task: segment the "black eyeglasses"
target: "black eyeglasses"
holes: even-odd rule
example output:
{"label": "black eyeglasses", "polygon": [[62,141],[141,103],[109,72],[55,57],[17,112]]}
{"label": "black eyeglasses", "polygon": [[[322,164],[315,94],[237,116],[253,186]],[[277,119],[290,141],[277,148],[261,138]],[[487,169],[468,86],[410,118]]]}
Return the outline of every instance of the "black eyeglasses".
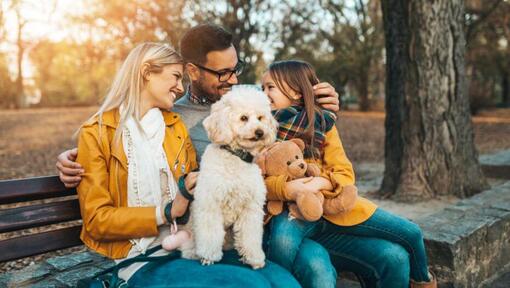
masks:
{"label": "black eyeglasses", "polygon": [[192,64],[196,65],[199,68],[210,73],[214,74],[218,76],[218,81],[221,82],[225,82],[229,80],[234,74],[237,76],[241,75],[244,69],[244,67],[245,63],[243,61],[239,60],[234,69],[230,70],[223,70],[217,71],[203,66],[195,63]]}

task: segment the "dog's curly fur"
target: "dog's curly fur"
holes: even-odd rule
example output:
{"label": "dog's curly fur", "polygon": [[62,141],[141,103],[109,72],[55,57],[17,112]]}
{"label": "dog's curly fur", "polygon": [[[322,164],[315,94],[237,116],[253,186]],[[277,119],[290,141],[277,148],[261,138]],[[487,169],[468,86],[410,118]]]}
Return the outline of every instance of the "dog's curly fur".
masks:
{"label": "dog's curly fur", "polygon": [[211,264],[221,260],[223,255],[222,251],[225,239],[233,238],[226,232],[232,229],[234,246],[242,257],[243,261],[256,269],[265,266],[265,255],[262,249],[264,205],[266,194],[266,189],[260,168],[254,163],[248,163],[224,149],[220,148],[221,145],[228,145],[233,149],[241,149],[249,152],[253,155],[274,142],[276,135],[277,123],[271,114],[269,101],[266,95],[257,89],[249,87],[239,87],[227,93],[216,103],[212,105],[211,114],[204,120],[203,124],[212,143],[206,149],[202,157],[198,179],[194,194],[195,199],[191,206],[191,219],[187,226],[191,228],[194,242],[182,248],[183,257],[199,259],[205,264]]}

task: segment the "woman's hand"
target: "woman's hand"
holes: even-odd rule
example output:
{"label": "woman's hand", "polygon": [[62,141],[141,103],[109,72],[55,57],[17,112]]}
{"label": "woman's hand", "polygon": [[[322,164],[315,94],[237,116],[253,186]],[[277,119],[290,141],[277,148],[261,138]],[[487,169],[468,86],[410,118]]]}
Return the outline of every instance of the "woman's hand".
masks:
{"label": "woman's hand", "polygon": [[[171,215],[172,219],[175,219],[179,217],[183,216],[188,208],[189,204],[190,201],[183,196],[180,192],[178,192],[172,204]],[[188,190],[191,195],[192,193],[192,196],[194,192],[194,188],[193,190]]]}
{"label": "woman's hand", "polygon": [[76,148],[69,150],[65,151],[58,156],[56,166],[58,170],[58,174],[60,179],[64,184],[66,188],[74,188],[78,186],[81,181],[81,176],[84,172],[83,167],[78,163],[74,161],[76,161],[78,150]]}
{"label": "woman's hand", "polygon": [[[179,190],[172,204],[171,215],[172,219],[175,219],[184,215],[188,208],[190,201],[182,195]],[[189,193],[189,194],[193,195],[199,173],[200,172],[190,172],[184,180],[184,184]]]}
{"label": "woman's hand", "polygon": [[185,186],[188,191],[190,191],[190,195],[191,194],[193,194],[191,191],[195,187],[199,173],[200,172],[189,172],[184,181]]}
{"label": "woman's hand", "polygon": [[321,106],[323,108],[337,113],[340,109],[339,103],[339,94],[335,90],[333,86],[326,82],[322,82],[313,86],[314,91],[314,95],[316,96],[317,101]]}

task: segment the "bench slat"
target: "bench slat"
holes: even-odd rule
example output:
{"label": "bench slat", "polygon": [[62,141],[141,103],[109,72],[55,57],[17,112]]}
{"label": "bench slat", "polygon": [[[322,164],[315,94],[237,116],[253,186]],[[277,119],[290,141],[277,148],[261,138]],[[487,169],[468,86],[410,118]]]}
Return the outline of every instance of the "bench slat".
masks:
{"label": "bench slat", "polygon": [[14,180],[0,180],[0,204],[7,204],[51,198],[77,194],[75,189],[67,189],[59,179],[57,176],[48,176],[46,177],[42,177]]}
{"label": "bench slat", "polygon": [[1,241],[0,242],[0,262],[3,262],[57,250],[77,246],[83,244],[79,238],[81,226],[75,226],[36,234],[22,236]]}
{"label": "bench slat", "polygon": [[79,204],[77,199],[63,201],[36,205],[0,210],[0,233],[8,232],[47,225],[81,219]]}
{"label": "bench slat", "polygon": [[482,170],[486,177],[502,179],[509,179],[510,181],[510,165],[482,165]]}

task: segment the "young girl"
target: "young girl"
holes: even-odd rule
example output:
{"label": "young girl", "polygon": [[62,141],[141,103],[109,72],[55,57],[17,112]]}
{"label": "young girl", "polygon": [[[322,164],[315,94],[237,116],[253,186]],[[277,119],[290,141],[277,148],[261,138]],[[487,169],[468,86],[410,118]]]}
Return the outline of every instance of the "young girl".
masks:
{"label": "young girl", "polygon": [[[355,272],[368,287],[410,287],[436,287],[436,283],[428,271],[426,254],[422,235],[420,229],[416,224],[378,208],[371,202],[361,197],[357,197],[353,209],[333,215],[328,215],[315,222],[307,222],[296,219],[290,221],[286,212],[274,217],[271,222],[271,232],[268,246],[268,258],[292,271],[296,271],[295,260],[304,238],[310,238],[320,243],[328,250],[335,268]],[[271,100],[274,116],[279,123],[278,140],[282,141],[298,137],[306,142],[305,157],[310,162],[316,162],[322,170],[321,177],[314,178],[311,184],[306,184],[301,180],[287,181],[282,177],[270,177],[266,179],[269,200],[291,200],[285,196],[299,189],[311,189],[315,191],[333,188],[333,193],[324,197],[341,194],[343,187],[354,184],[354,174],[351,163],[346,156],[335,123],[335,115],[327,110],[321,110],[313,94],[312,86],[320,82],[313,69],[308,63],[298,61],[281,61],[271,64],[262,79],[262,88]],[[330,287],[331,283],[323,283],[321,287]]]}
{"label": "young girl", "polygon": [[[81,239],[90,248],[100,254],[119,261],[135,257],[149,250],[157,250],[151,256],[167,255],[167,251],[158,248],[164,237],[170,234],[169,224],[184,214],[189,202],[181,193],[175,180],[183,177],[186,190],[193,189],[197,174],[189,173],[197,167],[196,154],[185,126],[179,115],[170,111],[177,94],[182,93],[183,62],[181,56],[167,45],[155,43],[143,43],[134,48],[122,65],[99,111],[80,128],[77,160],[84,169],[81,182],[77,188],[83,224]],[[292,287],[298,286],[292,276],[278,265],[267,263],[266,268],[255,271],[242,267],[235,255],[225,255],[221,264],[210,266],[202,266],[199,261],[169,258],[153,262],[136,262],[120,271],[118,275],[132,287],[273,287],[278,281]]]}

